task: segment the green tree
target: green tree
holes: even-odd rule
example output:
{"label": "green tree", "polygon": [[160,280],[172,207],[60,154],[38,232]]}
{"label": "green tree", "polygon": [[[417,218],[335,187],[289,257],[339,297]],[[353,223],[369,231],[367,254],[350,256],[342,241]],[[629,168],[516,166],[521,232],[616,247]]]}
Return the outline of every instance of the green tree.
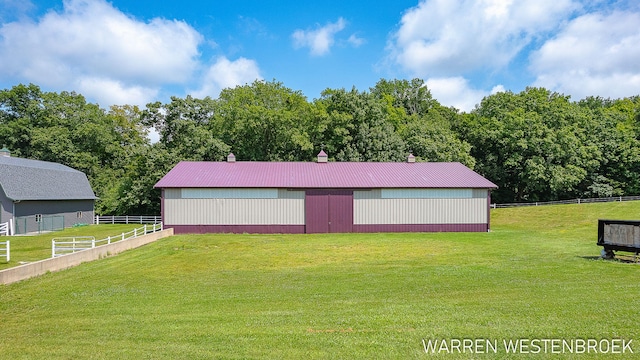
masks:
{"label": "green tree", "polygon": [[419,161],[460,162],[472,168],[475,164],[475,159],[470,155],[471,145],[459,139],[457,133],[452,130],[452,123],[457,122],[460,115],[457,110],[440,105],[432,96],[423,80],[414,78],[411,82],[404,80],[381,80],[371,90],[373,95],[385,104],[386,113],[396,131],[402,138],[410,152],[414,154]]}
{"label": "green tree", "polygon": [[314,138],[320,140],[325,144],[330,158],[339,161],[403,161],[408,154],[405,144],[401,137],[397,134],[385,108],[384,102],[367,92],[358,92],[354,87],[351,91],[326,89],[322,94],[321,98],[315,101],[315,105],[319,111],[315,120],[318,125]]}
{"label": "green tree", "polygon": [[170,103],[164,104],[157,102],[148,104],[146,109],[142,113],[142,122],[149,127],[154,127],[160,136],[159,142],[169,151],[179,156],[182,160],[205,161],[219,161],[226,157],[230,147],[222,141],[212,129],[213,125],[211,122],[216,109],[216,102],[210,98],[199,99],[188,96],[184,98],[172,97]]}
{"label": "green tree", "polygon": [[528,88],[521,93],[503,92],[486,97],[474,111],[463,118],[457,129],[466,141],[473,145],[472,154],[477,162],[476,169],[499,186],[493,197],[497,202],[554,200],[560,198],[580,196],[581,192],[580,186],[588,179],[588,175],[598,168],[602,155],[592,135],[593,122],[591,118],[575,104],[569,101],[569,97],[540,88]]}
{"label": "green tree", "polygon": [[309,136],[311,107],[300,91],[294,91],[277,82],[256,81],[251,84],[223,90],[220,95],[214,116],[215,121],[214,131],[225,143],[230,145],[238,160],[265,161],[293,161],[308,160],[313,152],[313,146]]}
{"label": "green tree", "polygon": [[43,92],[35,85],[31,84],[27,86],[21,85],[0,91],[0,142],[11,150],[14,156],[61,163],[86,173],[99,200],[96,205],[96,210],[100,212],[107,208],[112,209],[116,207],[114,198],[109,196],[117,186],[121,178],[126,175],[123,170],[129,159],[129,155],[137,149],[147,145],[146,131],[140,121],[138,109],[130,106],[114,107],[108,112],[94,104],[88,103],[83,96],[72,92]]}
{"label": "green tree", "polygon": [[596,139],[596,143],[602,156],[600,160],[600,165],[590,176],[588,180],[584,185],[585,196],[614,196],[640,193],[640,180],[637,176],[640,172],[640,139],[636,122],[636,110],[639,104],[638,97],[614,100],[597,97],[588,97],[578,102],[579,106],[593,118],[594,126],[590,131]]}

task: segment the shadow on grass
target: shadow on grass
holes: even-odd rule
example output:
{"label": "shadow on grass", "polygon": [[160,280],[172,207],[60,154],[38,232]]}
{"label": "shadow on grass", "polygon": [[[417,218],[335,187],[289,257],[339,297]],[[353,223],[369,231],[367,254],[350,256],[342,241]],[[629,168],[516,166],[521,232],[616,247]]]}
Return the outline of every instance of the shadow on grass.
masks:
{"label": "shadow on grass", "polygon": [[605,259],[600,256],[577,256],[580,258],[587,260],[597,260],[608,261],[624,263],[633,263],[640,264],[640,257],[637,257],[633,255],[620,254],[616,254],[614,258],[610,259]]}

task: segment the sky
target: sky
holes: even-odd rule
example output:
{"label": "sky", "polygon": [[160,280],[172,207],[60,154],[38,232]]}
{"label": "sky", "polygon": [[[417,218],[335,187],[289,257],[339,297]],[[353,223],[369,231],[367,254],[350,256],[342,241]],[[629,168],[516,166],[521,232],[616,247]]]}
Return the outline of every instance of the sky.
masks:
{"label": "sky", "polygon": [[169,102],[171,96],[217,97],[222,89],[252,83],[256,80],[277,81],[295,91],[301,91],[310,102],[328,88],[367,91],[381,79],[423,79],[435,99],[444,105],[470,112],[485,96],[501,91],[520,92],[528,86],[542,87],[567,95],[576,101],[592,95],[616,99],[640,94],[640,3],[636,0],[437,0],[337,1],[189,0],[177,1],[155,0],[0,0],[0,89],[9,89],[15,85],[33,83],[48,91],[74,91],[105,108],[114,105],[145,105],[153,101]]}

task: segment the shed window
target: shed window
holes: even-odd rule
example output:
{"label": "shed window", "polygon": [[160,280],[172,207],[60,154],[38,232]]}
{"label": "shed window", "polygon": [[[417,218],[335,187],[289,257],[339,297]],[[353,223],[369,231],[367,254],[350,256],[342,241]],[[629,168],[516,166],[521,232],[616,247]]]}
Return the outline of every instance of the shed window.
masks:
{"label": "shed window", "polygon": [[36,214],[35,217],[35,221],[38,222],[42,222],[42,214]]}
{"label": "shed window", "polygon": [[78,211],[76,214],[77,218],[83,218],[83,213],[82,211]]}

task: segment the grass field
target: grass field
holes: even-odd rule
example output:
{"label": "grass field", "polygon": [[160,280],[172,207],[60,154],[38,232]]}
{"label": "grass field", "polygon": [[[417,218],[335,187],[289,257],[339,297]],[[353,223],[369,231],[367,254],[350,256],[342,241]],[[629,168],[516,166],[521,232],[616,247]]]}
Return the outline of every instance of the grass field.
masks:
{"label": "grass field", "polygon": [[[123,254],[0,288],[0,358],[95,359],[395,359],[514,358],[502,348],[502,340],[533,339],[631,339],[635,357],[640,351],[640,264],[599,259],[600,247],[596,246],[597,218],[640,219],[640,202],[625,202],[492,210],[492,233],[289,235],[206,235],[174,236]],[[426,354],[423,339],[466,339],[499,340],[499,352],[487,354]],[[587,354],[525,354],[518,357],[591,359],[611,356],[591,353]]]}
{"label": "grass field", "polygon": [[88,236],[94,236],[96,240],[106,239],[109,236],[115,236],[144,226],[140,224],[104,224],[97,225],[68,228],[62,231],[52,232],[46,232],[41,234],[30,236],[14,236],[12,237],[0,236],[0,241],[10,240],[10,250],[11,261],[7,263],[4,257],[0,259],[0,270],[20,265],[20,263],[36,261],[46,259],[51,257],[52,238],[59,237]]}

